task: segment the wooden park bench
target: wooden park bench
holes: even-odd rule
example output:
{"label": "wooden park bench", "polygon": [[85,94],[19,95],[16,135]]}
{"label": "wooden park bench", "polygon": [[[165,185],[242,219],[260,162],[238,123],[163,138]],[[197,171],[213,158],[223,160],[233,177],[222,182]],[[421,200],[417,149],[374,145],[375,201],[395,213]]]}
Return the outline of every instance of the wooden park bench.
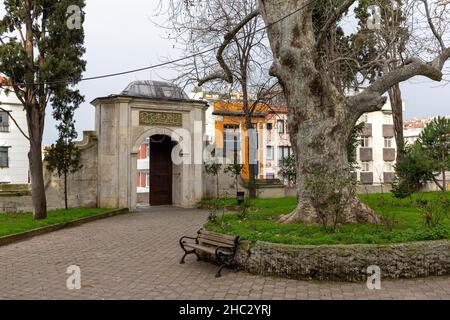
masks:
{"label": "wooden park bench", "polygon": [[185,264],[185,257],[190,254],[194,254],[197,256],[197,260],[200,261],[201,259],[199,252],[205,253],[213,257],[218,262],[220,266],[215,276],[220,278],[222,269],[225,267],[229,267],[233,266],[238,244],[239,237],[235,237],[221,234],[201,229],[197,233],[197,237],[191,237],[185,236],[180,239],[180,246],[185,252],[179,264]]}

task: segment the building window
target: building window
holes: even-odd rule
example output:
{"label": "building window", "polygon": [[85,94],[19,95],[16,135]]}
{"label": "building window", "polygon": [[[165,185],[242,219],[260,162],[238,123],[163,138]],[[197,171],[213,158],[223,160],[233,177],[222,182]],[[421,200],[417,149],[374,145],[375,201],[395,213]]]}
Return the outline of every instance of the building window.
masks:
{"label": "building window", "polygon": [[385,163],[384,161],[384,172],[393,172],[395,171],[394,166],[394,162],[390,161],[386,161]]}
{"label": "building window", "polygon": [[371,138],[369,137],[362,137],[360,141],[360,143],[361,147],[366,148],[372,147],[371,146]]}
{"label": "building window", "polygon": [[224,128],[224,147],[225,151],[224,156],[228,158],[233,159],[235,162],[239,160],[238,154],[241,149],[241,143],[240,130],[239,125],[225,125]]}
{"label": "building window", "polygon": [[384,116],[384,124],[387,124],[392,125],[393,123],[393,119],[392,114],[389,114],[385,113]]}
{"label": "building window", "polygon": [[285,158],[289,157],[291,154],[291,147],[287,146],[282,146],[278,148],[278,159],[279,165],[282,165],[282,160]]}
{"label": "building window", "polygon": [[365,162],[361,162],[361,171],[364,172],[369,172],[373,171],[371,169],[371,163],[366,161]]}
{"label": "building window", "polygon": [[277,120],[277,129],[278,133],[282,133],[281,134],[285,133],[285,121],[283,120]]}
{"label": "building window", "polygon": [[273,128],[273,124],[269,122],[269,123],[266,124],[267,131],[268,130],[272,130]]}
{"label": "building window", "polygon": [[384,138],[384,148],[393,148],[393,138]]}
{"label": "building window", "polygon": [[150,176],[148,172],[146,175],[146,186],[144,186],[148,188],[150,185]]}
{"label": "building window", "polygon": [[273,155],[273,146],[267,146],[266,149],[266,159],[269,160],[274,160]]}
{"label": "building window", "polygon": [[267,173],[266,175],[266,179],[275,179],[275,177],[274,173]]}
{"label": "building window", "polygon": [[8,150],[10,150],[6,147],[0,147],[0,168],[7,168],[9,167]]}
{"label": "building window", "polygon": [[0,112],[0,132],[9,132],[9,116],[7,112],[1,111]]}

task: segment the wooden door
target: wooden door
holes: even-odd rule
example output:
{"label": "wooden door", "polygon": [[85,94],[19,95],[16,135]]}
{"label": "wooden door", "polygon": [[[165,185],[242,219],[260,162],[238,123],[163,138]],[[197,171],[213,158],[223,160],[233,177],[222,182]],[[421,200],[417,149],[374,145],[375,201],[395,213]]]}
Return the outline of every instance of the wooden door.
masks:
{"label": "wooden door", "polygon": [[172,165],[171,154],[173,145],[170,137],[162,135],[155,135],[150,138],[150,205],[154,206],[167,205],[172,205]]}

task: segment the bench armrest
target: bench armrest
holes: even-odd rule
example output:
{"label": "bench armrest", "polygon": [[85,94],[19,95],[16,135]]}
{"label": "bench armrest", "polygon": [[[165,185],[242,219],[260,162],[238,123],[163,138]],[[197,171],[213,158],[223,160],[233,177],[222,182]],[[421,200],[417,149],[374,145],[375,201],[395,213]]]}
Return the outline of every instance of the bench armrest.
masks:
{"label": "bench armrest", "polygon": [[[215,251],[215,255],[218,256],[220,253],[220,255],[229,256],[234,256],[236,251],[236,249],[234,246],[233,248],[227,247],[223,247],[219,246],[220,247],[216,247]],[[230,253],[219,252],[221,249],[232,250]]]}
{"label": "bench armrest", "polygon": [[197,245],[198,243],[198,238],[194,237],[184,236],[180,238],[179,243],[182,249],[185,250],[184,247],[184,241],[185,239],[194,240]]}

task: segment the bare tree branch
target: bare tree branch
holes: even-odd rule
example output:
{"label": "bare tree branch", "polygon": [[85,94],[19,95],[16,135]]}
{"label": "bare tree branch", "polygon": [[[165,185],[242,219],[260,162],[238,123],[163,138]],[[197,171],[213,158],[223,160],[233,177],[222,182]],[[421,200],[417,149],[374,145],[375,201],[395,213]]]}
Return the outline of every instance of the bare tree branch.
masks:
{"label": "bare tree branch", "polygon": [[260,14],[259,10],[257,9],[249,14],[238,24],[229,32],[224,36],[224,41],[220,46],[217,52],[216,57],[222,70],[214,73],[198,81],[198,85],[201,86],[205,83],[213,80],[220,79],[232,84],[233,78],[232,73],[230,69],[224,59],[223,56],[224,51],[228,45],[242,28],[249,22]]}
{"label": "bare tree branch", "polygon": [[361,93],[355,96],[349,97],[348,100],[350,106],[359,108],[361,112],[376,111],[374,104],[370,102],[370,99],[376,99],[377,95],[379,97],[389,90],[393,86],[399,83],[419,75],[427,77],[432,80],[437,81],[441,81],[443,76],[442,71],[444,65],[447,60],[450,59],[450,48],[446,48],[440,55],[430,62],[424,62],[417,58],[408,58],[403,66],[387,73],[375,81]]}
{"label": "bare tree branch", "polygon": [[427,0],[422,0],[424,6],[427,19],[427,21],[432,32],[438,41],[440,45],[442,50],[445,50],[445,45],[443,40],[441,36],[437,31],[435,26],[432,20],[429,9],[428,2]]}
{"label": "bare tree branch", "polygon": [[[28,140],[30,140],[30,139],[25,133],[13,116],[11,115],[11,111],[5,110],[4,108],[0,107],[0,111],[6,112],[8,115],[12,120],[18,129],[24,137]],[[1,105],[1,101],[0,103]]]}

